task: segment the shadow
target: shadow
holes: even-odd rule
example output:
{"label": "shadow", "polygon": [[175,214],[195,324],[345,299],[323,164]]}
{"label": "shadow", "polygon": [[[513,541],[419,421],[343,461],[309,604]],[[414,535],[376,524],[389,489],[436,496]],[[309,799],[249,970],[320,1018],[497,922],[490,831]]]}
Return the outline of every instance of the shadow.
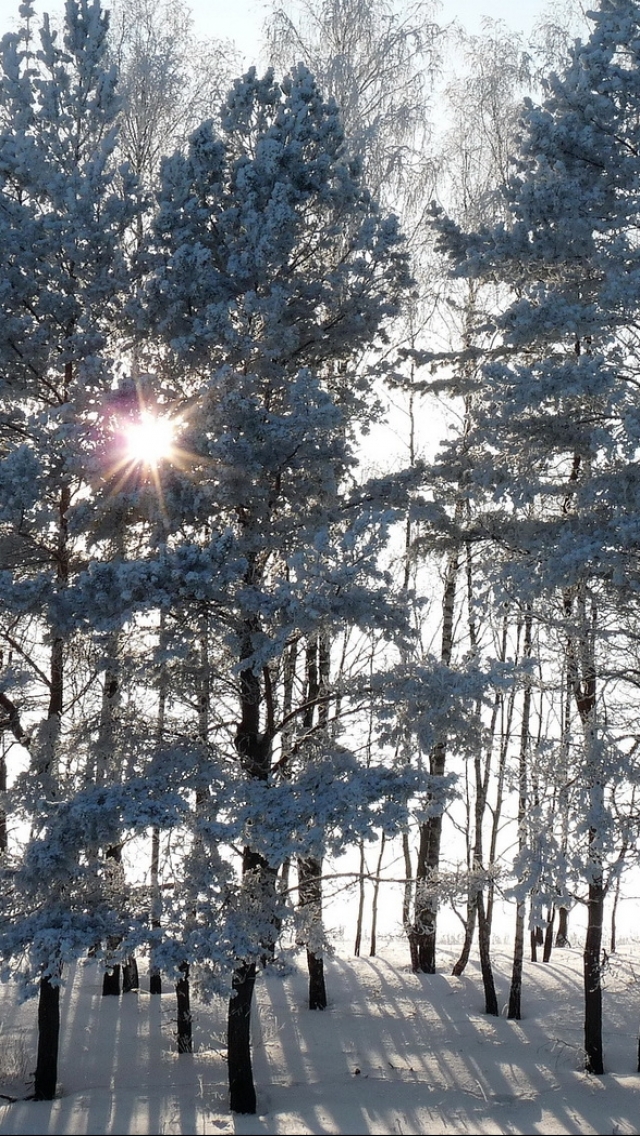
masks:
{"label": "shadow", "polygon": [[[92,960],[70,969],[63,995],[60,1064],[61,1096],[53,1102],[24,1102],[0,1106],[1,1136],[34,1136],[41,1133],[69,1136],[146,1136],[150,1133],[186,1136],[217,1133],[251,1136],[278,1134],[383,1133],[398,1136],[422,1133],[555,1133],[636,1135],[640,1079],[631,1069],[635,1055],[635,966],[617,959],[605,1000],[607,1049],[626,1044],[624,1071],[592,1079],[581,1072],[581,957],[565,952],[551,963],[525,966],[525,1018],[520,1022],[485,1016],[479,970],[473,963],[459,980],[446,974],[414,975],[402,962],[401,944],[392,944],[387,955],[366,959],[327,958],[326,967],[330,1005],[324,1012],[307,1010],[307,968],[292,969],[284,978],[273,972],[262,973],[257,981],[253,1037],[254,1074],[258,1091],[258,1116],[245,1117],[228,1114],[225,1054],[226,1002],[194,1003],[194,1055],[178,1055],[175,1044],[176,1004],[174,992],[152,997],[147,992],[108,998],[101,997],[101,972]],[[0,986],[0,1021],[35,1037],[35,1002],[16,1008],[15,990]],[[505,1002],[511,958],[497,950],[494,958],[498,987]]]}

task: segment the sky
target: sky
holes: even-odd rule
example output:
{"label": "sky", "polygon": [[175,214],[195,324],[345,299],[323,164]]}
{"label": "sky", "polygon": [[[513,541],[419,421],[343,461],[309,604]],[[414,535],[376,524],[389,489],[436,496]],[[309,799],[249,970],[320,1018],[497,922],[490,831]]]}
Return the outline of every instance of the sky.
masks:
{"label": "sky", "polygon": [[[229,36],[236,39],[242,50],[246,50],[244,44],[257,44],[261,25],[269,5],[262,0],[234,0],[231,4],[226,0],[192,0],[191,6],[196,24],[204,34],[212,36]],[[513,0],[441,0],[439,20],[446,23],[456,18],[471,32],[480,32],[483,17],[503,20],[515,30],[527,31],[533,24],[545,5],[543,0],[519,0],[514,4]]]}
{"label": "sky", "polygon": [[[269,6],[262,0],[192,0],[191,4],[196,34],[202,37],[234,38],[245,55],[245,62],[249,64],[254,61],[252,56],[256,54],[262,23]],[[517,5],[511,0],[441,0],[439,20],[445,22],[458,18],[470,32],[480,31],[483,17],[502,19],[515,30],[528,31],[545,5],[543,0],[518,0]],[[0,33],[10,30],[17,15],[20,0],[0,0]],[[36,11],[53,11],[62,8],[62,0],[35,0]]]}

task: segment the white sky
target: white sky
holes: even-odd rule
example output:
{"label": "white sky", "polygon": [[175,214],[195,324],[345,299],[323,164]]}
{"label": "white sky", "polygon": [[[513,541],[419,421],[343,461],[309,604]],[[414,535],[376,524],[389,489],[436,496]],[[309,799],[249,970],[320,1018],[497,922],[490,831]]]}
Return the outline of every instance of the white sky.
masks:
{"label": "white sky", "polygon": [[[269,6],[262,0],[190,0],[196,33],[202,37],[234,38],[245,55],[245,63],[251,63],[256,53],[261,26]],[[482,17],[502,19],[515,30],[528,31],[545,5],[544,0],[485,0],[441,0],[439,20],[444,24],[457,17],[470,32],[480,31]],[[0,35],[11,29],[17,16],[20,0],[0,0]],[[63,0],[35,0],[36,11],[55,11],[61,9]],[[108,0],[103,5],[108,8]]]}
{"label": "white sky", "polygon": [[[259,36],[260,28],[268,6],[261,0],[192,0],[191,6],[197,25],[204,34],[212,36],[229,36],[236,39],[242,49],[246,51],[245,44],[255,44]],[[482,18],[502,19],[515,30],[528,31],[545,5],[543,0],[488,0],[441,0],[439,20],[445,24],[456,18],[471,32],[480,31]],[[0,0],[3,5],[7,0]]]}

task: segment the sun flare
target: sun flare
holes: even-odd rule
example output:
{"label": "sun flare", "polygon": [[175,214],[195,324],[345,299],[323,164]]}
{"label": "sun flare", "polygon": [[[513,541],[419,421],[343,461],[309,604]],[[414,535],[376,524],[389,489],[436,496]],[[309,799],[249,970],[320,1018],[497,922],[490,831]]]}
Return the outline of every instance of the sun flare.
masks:
{"label": "sun flare", "polygon": [[127,425],[125,432],[125,439],[126,457],[129,462],[135,462],[154,467],[171,457],[175,439],[175,423],[166,417],[158,416],[145,411],[137,421]]}

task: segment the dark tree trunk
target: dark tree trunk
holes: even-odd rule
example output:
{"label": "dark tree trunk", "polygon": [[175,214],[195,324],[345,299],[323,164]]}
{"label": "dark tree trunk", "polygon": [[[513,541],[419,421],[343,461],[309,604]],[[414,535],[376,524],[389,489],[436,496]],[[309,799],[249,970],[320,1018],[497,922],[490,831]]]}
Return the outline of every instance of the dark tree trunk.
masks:
{"label": "dark tree trunk", "polygon": [[[56,1090],[60,1025],[60,985],[52,982],[50,977],[43,976],[39,982],[37,1059],[34,1086],[34,1100],[54,1100]],[[47,717],[49,725],[59,728],[62,719],[64,703],[64,667],[65,659],[63,638],[56,636],[51,643],[49,699]],[[69,575],[68,522],[67,516],[71,501],[71,492],[68,485],[62,485],[58,504],[57,575],[59,586],[67,586]],[[37,771],[42,780],[49,785],[49,792],[55,796],[57,788],[57,748],[55,740],[52,745],[45,746],[44,760]],[[68,361],[65,365],[65,382],[70,381],[72,376],[72,364]],[[59,981],[63,975],[61,964],[55,977]]]}
{"label": "dark tree trunk", "polygon": [[[273,739],[275,731],[273,697],[270,672],[267,666],[258,675],[247,661],[254,655],[254,637],[262,633],[259,618],[253,613],[244,619],[241,641],[241,657],[239,718],[234,742],[240,765],[249,780],[267,783],[271,775]],[[229,1002],[227,1038],[228,1042],[227,1056],[231,1111],[245,1114],[254,1114],[256,1110],[256,1096],[252,1069],[250,1035],[251,1008],[256,976],[256,961],[239,956],[232,980],[232,995]],[[242,865],[243,887],[248,899],[256,905],[259,923],[265,928],[260,934],[254,948],[256,952],[261,949],[266,959],[275,949],[277,900],[277,871],[271,867],[265,857],[248,845],[244,847]],[[248,587],[254,587],[261,573],[255,562],[249,561],[244,579]],[[262,710],[267,718],[262,730]]]}
{"label": "dark tree trunk", "polygon": [[521,1020],[521,1000],[524,948],[524,932],[526,905],[523,900],[517,903],[516,916],[516,924],[515,928],[513,964],[507,1015],[509,1020]]}
{"label": "dark tree trunk", "polygon": [[370,957],[375,957],[377,949],[377,934],[378,912],[381,871],[386,841],[384,832],[381,837],[380,848],[376,871],[372,902],[372,917],[370,941],[370,949],[369,953]]}
{"label": "dark tree trunk", "polygon": [[[298,860],[299,886],[299,905],[307,910],[307,930],[308,996],[309,1008],[313,1010],[324,1010],[327,1003],[323,957],[317,943],[322,941],[323,926],[322,863],[320,856],[313,854]],[[330,651],[326,634],[319,633],[307,643],[306,658],[306,694],[307,708],[303,717],[304,730],[312,730],[316,716],[318,726],[327,729],[327,711],[326,704],[321,705],[318,700],[328,687],[330,663]]]}
{"label": "dark tree trunk", "polygon": [[549,963],[551,958],[553,942],[553,932],[555,921],[555,905],[549,910],[547,924],[544,937],[543,958],[543,963]]}
{"label": "dark tree trunk", "polygon": [[[162,901],[159,882],[160,860],[160,832],[157,826],[152,829],[151,842],[151,890],[150,925],[153,930],[158,930],[161,925],[161,911]],[[160,970],[155,964],[154,957],[155,953],[153,947],[150,952],[149,981],[150,995],[162,995],[162,982]],[[161,724],[158,729],[160,738],[164,727],[164,701],[166,693],[161,685],[161,712],[159,716]]]}
{"label": "dark tree trunk", "polygon": [[610,947],[610,954],[615,954],[617,947],[617,911],[619,902],[621,887],[621,871],[617,876],[615,885],[614,898],[612,907],[611,920]]}
{"label": "dark tree trunk", "polygon": [[478,935],[481,971],[485,997],[485,1012],[490,1015],[495,1016],[499,1015],[498,1005],[490,954],[490,945],[491,929],[490,922],[486,917],[482,892],[479,891],[477,897],[478,925]]}
{"label": "dark tree trunk", "polygon": [[130,956],[125,962],[122,967],[122,973],[123,983],[122,987],[123,993],[134,992],[139,990],[139,976],[137,962],[134,956]]}
{"label": "dark tree trunk", "polygon": [[[438,898],[433,893],[428,894],[424,885],[439,870],[442,832],[442,814],[437,812],[420,825],[420,835],[416,875],[415,921],[409,938],[412,970],[430,974],[436,974],[436,957]],[[454,549],[449,555],[446,568],[443,601],[443,622],[441,646],[441,661],[446,666],[450,666],[453,652],[455,603],[460,554],[459,549]],[[446,747],[444,742],[439,742],[432,749],[430,755],[430,774],[435,777],[443,777],[446,766]],[[456,517],[462,513],[462,503],[460,499],[456,506]]]}
{"label": "dark tree trunk", "polygon": [[[589,808],[591,815],[600,816],[604,810],[604,786],[600,769],[601,760],[597,738],[596,666],[593,649],[597,616],[597,609],[593,598],[587,611],[587,598],[584,588],[579,588],[576,593],[568,592],[565,598],[565,610],[568,615],[577,614],[579,630],[576,642],[569,638],[567,648],[567,673],[584,733],[585,751],[585,766],[589,787]],[[604,1074],[602,1031],[602,970],[601,961],[605,890],[602,872],[601,832],[595,827],[590,827],[588,838],[588,872],[589,884],[587,910],[587,928],[583,958],[585,1004],[584,1045],[586,1071],[596,1075]],[[580,454],[574,456],[574,470],[580,469]]]}
{"label": "dark tree trunk", "polygon": [[[0,808],[0,853],[5,853],[7,850],[7,817],[4,808]],[[7,770],[4,746],[0,754],[0,792],[4,797],[7,787]]]}
{"label": "dark tree trunk", "polygon": [[[251,1062],[250,1029],[251,1007],[256,975],[256,962],[239,961],[233,976],[228,1015],[228,1072],[231,1110],[243,1114],[254,1114],[256,1110],[256,1098]],[[235,739],[235,745],[242,767],[249,778],[266,782],[270,776],[272,736],[269,732],[262,734],[260,728],[260,711],[262,696],[260,679],[252,669],[244,669],[240,675],[240,720]],[[274,917],[273,904],[276,891],[275,873],[264,858],[249,847],[245,847],[243,854],[243,885],[255,891],[256,899],[261,906],[260,914]],[[246,629],[247,634],[246,657],[251,654],[252,634],[258,627],[249,619]],[[254,582],[251,568],[247,576],[248,582]],[[270,944],[261,943],[266,952]]]}
{"label": "dark tree trunk", "polygon": [[177,1048],[179,1053],[193,1053],[192,1033],[192,1020],[190,1008],[190,997],[189,968],[188,963],[184,963],[179,967],[182,975],[176,986],[177,1012]]}
{"label": "dark tree trunk", "polygon": [[601,877],[597,877],[589,884],[588,915],[588,923],[583,957],[584,967],[585,1013],[584,1045],[586,1058],[585,1065],[587,1072],[598,1075],[604,1074],[602,1035],[602,988],[601,959],[604,905],[604,889]]}
{"label": "dark tree trunk", "polygon": [[[327,1000],[322,952],[314,946],[315,931],[321,934],[322,900],[322,866],[320,861],[313,857],[298,860],[299,888],[299,897],[300,907],[307,910],[310,924],[307,928],[307,934],[311,943],[306,950],[309,980],[308,987],[308,1002],[310,1010],[324,1010],[327,1005]],[[316,921],[320,923],[318,927]]]}
{"label": "dark tree trunk", "polygon": [[568,935],[568,917],[569,913],[567,907],[559,907],[559,922],[555,940],[555,948],[566,948],[570,947],[570,943]]}
{"label": "dark tree trunk", "polygon": [[358,910],[357,915],[356,930],[356,934],[354,946],[354,956],[359,957],[361,952],[364,910],[365,890],[364,872],[365,868],[364,842],[360,841],[359,887]]}
{"label": "dark tree trunk", "polygon": [[[416,903],[415,921],[410,949],[417,959],[417,970],[424,973],[436,974],[437,906],[437,899],[432,895],[427,895],[424,885],[439,867],[442,824],[442,815],[431,817],[420,825],[420,835],[417,864]],[[431,772],[441,776],[445,769],[444,748],[439,746],[435,751],[441,751],[441,760],[437,760],[437,753],[431,754]],[[421,898],[421,884],[423,893]]]}
{"label": "dark tree trunk", "polygon": [[463,945],[461,953],[452,970],[452,976],[459,977],[462,975],[468,963],[475,933],[477,918],[476,902],[475,898],[467,903],[467,919],[465,925],[465,933]]}
{"label": "dark tree trunk", "polygon": [[324,1010],[327,1006],[327,998],[324,974],[324,964],[323,957],[307,949],[307,959],[309,979],[309,985],[308,989],[310,1010]]}
{"label": "dark tree trunk", "polygon": [[228,1060],[230,1099],[230,1107],[233,1112],[244,1114],[255,1114],[257,1104],[252,1069],[250,1039],[250,1027],[251,1005],[256,975],[256,963],[240,965],[233,976],[233,993],[229,1004],[228,1027]]}
{"label": "dark tree trunk", "polygon": [[110,970],[105,971],[103,978],[102,991],[102,996],[119,996],[121,992],[121,968],[119,964],[115,964]]}
{"label": "dark tree trunk", "polygon": [[40,980],[38,1011],[38,1038],[37,1061],[35,1075],[34,1100],[54,1100],[57,1081],[58,1053],[60,1024],[60,985],[53,985],[49,978],[45,977]]}
{"label": "dark tree trunk", "polygon": [[531,962],[537,963],[537,951],[538,945],[542,945],[541,932],[540,928],[536,927],[531,930],[530,935],[531,957]]}
{"label": "dark tree trunk", "polygon": [[[531,684],[528,680],[524,689],[518,767],[518,845],[520,853],[524,851],[528,844],[527,823],[527,807],[529,798],[528,753],[529,749],[532,690]],[[523,973],[526,905],[525,900],[521,899],[517,902],[514,941],[513,965],[508,1006],[508,1019],[513,1020],[521,1020],[522,981]],[[528,605],[524,626],[523,656],[525,660],[530,660],[532,652],[532,631],[533,619],[530,607]]]}

